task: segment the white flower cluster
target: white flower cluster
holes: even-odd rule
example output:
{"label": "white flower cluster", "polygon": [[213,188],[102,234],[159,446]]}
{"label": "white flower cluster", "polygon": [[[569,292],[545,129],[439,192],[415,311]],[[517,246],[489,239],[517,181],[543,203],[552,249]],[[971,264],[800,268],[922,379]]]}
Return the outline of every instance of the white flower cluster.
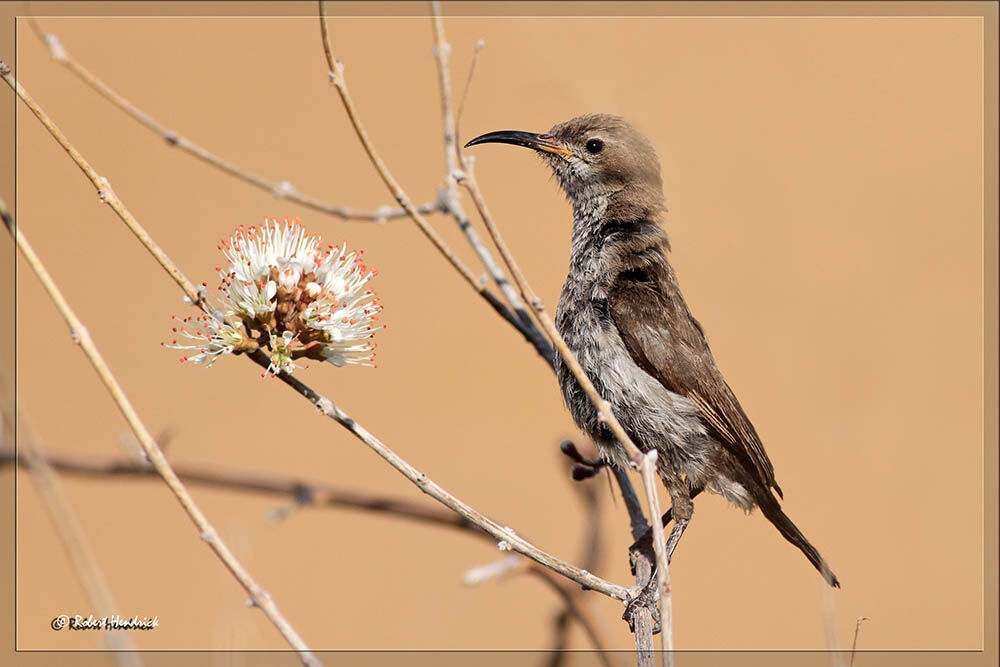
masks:
{"label": "white flower cluster", "polygon": [[267,373],[290,372],[299,367],[295,362],[304,358],[330,362],[337,366],[348,364],[374,365],[374,332],[385,327],[377,322],[382,307],[373,291],[363,287],[377,273],[363,264],[359,252],[348,252],[346,243],[321,249],[321,236],[306,233],[298,219],[280,221],[270,217],[261,226],[241,227],[219,246],[228,263],[226,267],[219,267],[221,307],[208,314],[183,319],[173,331],[197,343],[179,345],[176,339],[165,347],[197,351],[181,360],[210,366],[222,355],[264,349],[272,359]]}

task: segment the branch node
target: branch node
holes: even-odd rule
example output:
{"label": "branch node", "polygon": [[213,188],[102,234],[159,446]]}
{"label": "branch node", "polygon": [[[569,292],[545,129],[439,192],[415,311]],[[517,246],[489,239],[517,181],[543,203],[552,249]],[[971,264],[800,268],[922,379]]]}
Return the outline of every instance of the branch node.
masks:
{"label": "branch node", "polygon": [[278,199],[283,199],[294,193],[295,189],[289,181],[280,181],[272,190],[272,195]]}
{"label": "branch node", "polygon": [[100,175],[99,180],[105,187],[97,189],[98,196],[102,203],[109,204],[114,196],[114,191],[106,177]]}
{"label": "branch node", "polygon": [[381,205],[375,212],[375,220],[376,224],[385,224],[388,220],[389,216],[393,214],[396,210],[391,207],[386,205]]}
{"label": "branch node", "polygon": [[325,415],[331,417],[335,417],[335,407],[332,401],[324,396],[315,401],[315,404],[318,410]]}
{"label": "branch node", "polygon": [[50,57],[55,61],[59,63],[65,63],[69,61],[69,57],[67,52],[56,34],[52,33],[47,33],[44,38],[50,52]]}
{"label": "branch node", "polygon": [[177,146],[179,143],[179,137],[176,132],[171,130],[172,131],[167,131],[164,135],[164,139],[169,145],[173,146]]}

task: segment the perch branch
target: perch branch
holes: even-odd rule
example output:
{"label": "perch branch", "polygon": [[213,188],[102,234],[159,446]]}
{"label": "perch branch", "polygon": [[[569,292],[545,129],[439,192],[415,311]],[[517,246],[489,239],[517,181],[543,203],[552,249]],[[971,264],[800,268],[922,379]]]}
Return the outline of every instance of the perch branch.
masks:
{"label": "perch branch", "polygon": [[[298,654],[303,664],[312,667],[322,665],[280,611],[268,592],[261,588],[228,548],[178,478],[108,366],[85,326],[72,309],[20,229],[15,229],[13,219],[4,205],[2,212],[4,222],[22,255],[31,267],[69,327],[74,342],[79,345],[125,418],[148,459],[175,496],[198,530],[200,535],[247,592],[253,602],[265,615]],[[6,78],[10,76],[10,70],[4,63],[0,63],[0,73]]]}
{"label": "perch branch", "polygon": [[[242,168],[204,148],[165,126],[128,100],[87,69],[68,53],[56,34],[43,32],[33,20],[34,31],[49,49],[51,59],[64,66],[83,82],[145,127],[162,138],[167,144],[189,154],[211,166],[254,186],[270,193],[276,198],[288,200],[314,210],[345,220],[379,222],[406,217],[408,213],[404,209],[385,207],[371,211],[338,206],[300,192],[287,181],[274,182]],[[436,201],[421,204],[415,208],[421,213],[426,214],[441,210],[441,203]]]}

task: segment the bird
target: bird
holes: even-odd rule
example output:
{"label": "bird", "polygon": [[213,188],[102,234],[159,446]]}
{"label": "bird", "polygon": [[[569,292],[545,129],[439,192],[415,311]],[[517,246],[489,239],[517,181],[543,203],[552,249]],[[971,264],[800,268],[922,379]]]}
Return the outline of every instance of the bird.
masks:
{"label": "bird", "polygon": [[[651,142],[629,122],[617,115],[589,114],[558,123],[545,133],[508,130],[485,133],[467,142],[466,148],[492,142],[531,148],[548,164],[572,207],[573,215],[569,271],[559,298],[555,322],[558,331],[631,440],[644,452],[658,450],[658,474],[670,495],[673,526],[666,544],[669,560],[691,520],[694,497],[704,490],[717,494],[749,513],[757,507],[787,541],[799,548],[831,587],[841,585],[824,559],[782,509],[783,494],[762,441],[716,363],[702,327],[689,310],[668,257],[671,246],[663,225],[667,213],[659,160]],[[617,441],[562,359],[556,354],[556,372],[564,400],[577,426],[595,441],[605,461],[624,468],[629,462],[624,446]]]}

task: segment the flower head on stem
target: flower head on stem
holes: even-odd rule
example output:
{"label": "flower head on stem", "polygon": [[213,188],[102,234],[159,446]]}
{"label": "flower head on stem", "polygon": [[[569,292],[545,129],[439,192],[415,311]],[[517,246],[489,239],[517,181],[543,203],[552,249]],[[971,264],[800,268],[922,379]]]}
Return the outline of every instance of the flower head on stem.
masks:
{"label": "flower head on stem", "polygon": [[307,358],[330,362],[337,366],[352,364],[374,366],[374,333],[385,326],[378,323],[378,313],[383,309],[376,294],[365,286],[377,272],[364,264],[361,258],[362,251],[348,251],[346,243],[322,247],[321,236],[307,233],[298,220],[269,218],[260,226],[240,227],[219,246],[227,262],[225,267],[217,267],[221,281],[218,289],[220,305],[208,314],[182,320],[174,332],[190,341],[180,345],[176,339],[165,347],[196,351],[182,360],[210,366],[222,355],[263,350],[269,354],[271,363],[265,374],[290,373],[297,368],[296,359]]}

